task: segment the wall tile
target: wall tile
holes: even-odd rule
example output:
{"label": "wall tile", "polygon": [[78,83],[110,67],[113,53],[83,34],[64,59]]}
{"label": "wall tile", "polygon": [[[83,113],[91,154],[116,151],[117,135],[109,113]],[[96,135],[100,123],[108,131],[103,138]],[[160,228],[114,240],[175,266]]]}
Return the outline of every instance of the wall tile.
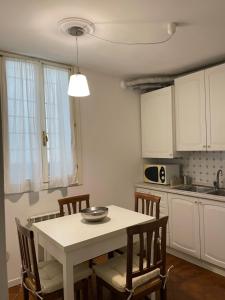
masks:
{"label": "wall tile", "polygon": [[183,152],[182,155],[183,156],[180,161],[182,168],[182,175],[188,175],[192,177],[192,182],[195,184],[213,185],[213,182],[216,178],[216,173],[218,169],[222,169],[224,175],[220,179],[221,186],[225,188],[225,152],[211,151],[213,152]]}

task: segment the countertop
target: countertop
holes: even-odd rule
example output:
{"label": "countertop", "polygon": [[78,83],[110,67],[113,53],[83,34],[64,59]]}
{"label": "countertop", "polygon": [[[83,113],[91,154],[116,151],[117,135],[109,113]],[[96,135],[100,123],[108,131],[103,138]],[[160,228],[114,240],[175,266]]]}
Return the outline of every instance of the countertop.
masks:
{"label": "countertop", "polygon": [[221,202],[225,202],[225,197],[223,196],[213,195],[205,193],[193,192],[191,191],[179,190],[174,187],[167,185],[154,184],[141,182],[141,183],[134,184],[136,188],[144,188],[159,191],[169,193],[171,193],[183,195],[193,197],[210,200],[220,201]]}

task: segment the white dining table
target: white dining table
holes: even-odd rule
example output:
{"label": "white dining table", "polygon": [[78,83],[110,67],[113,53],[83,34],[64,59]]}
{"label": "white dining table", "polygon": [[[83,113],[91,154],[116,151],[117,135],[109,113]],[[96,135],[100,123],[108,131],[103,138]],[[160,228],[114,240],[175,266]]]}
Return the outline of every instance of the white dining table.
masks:
{"label": "white dining table", "polygon": [[131,226],[148,222],[154,219],[153,217],[139,213],[113,205],[108,206],[108,215],[102,222],[88,222],[84,221],[80,213],[70,215],[33,224],[34,229],[38,243],[47,250],[47,252],[60,262],[63,266],[63,274],[64,300],[70,300],[74,299],[73,267],[78,264],[98,256],[109,252],[119,248],[125,246],[127,242],[126,228]]}

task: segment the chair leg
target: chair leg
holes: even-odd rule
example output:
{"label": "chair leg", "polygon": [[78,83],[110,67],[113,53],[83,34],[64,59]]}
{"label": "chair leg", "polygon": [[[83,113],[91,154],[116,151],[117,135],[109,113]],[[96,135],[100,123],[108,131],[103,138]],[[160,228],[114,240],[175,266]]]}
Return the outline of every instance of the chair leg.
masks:
{"label": "chair leg", "polygon": [[23,296],[24,300],[29,300],[29,292],[23,285]]}
{"label": "chair leg", "polygon": [[167,300],[167,289],[165,288],[166,289],[161,288],[160,291],[160,300]]}
{"label": "chair leg", "polygon": [[103,300],[103,286],[100,279],[98,277],[96,278],[97,290],[97,299],[99,300]]}
{"label": "chair leg", "polygon": [[82,295],[83,293],[83,300],[88,300],[89,294],[89,281],[88,279],[84,279],[83,284]]}
{"label": "chair leg", "polygon": [[80,300],[80,290],[77,290],[76,293],[76,300]]}

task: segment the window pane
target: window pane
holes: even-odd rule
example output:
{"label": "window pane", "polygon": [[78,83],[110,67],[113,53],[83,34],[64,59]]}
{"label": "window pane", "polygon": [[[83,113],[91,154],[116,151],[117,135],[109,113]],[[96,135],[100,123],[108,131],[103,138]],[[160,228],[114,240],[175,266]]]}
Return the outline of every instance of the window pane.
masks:
{"label": "window pane", "polygon": [[41,162],[40,139],[40,121],[39,94],[38,67],[35,63],[14,59],[6,59],[5,63],[6,73],[7,103],[4,103],[4,108],[7,107],[7,120],[8,126],[4,125],[7,129],[5,133],[8,136],[7,153],[5,153],[7,162],[7,168],[6,189],[9,192],[20,192],[31,189],[39,189],[41,178]]}
{"label": "window pane", "polygon": [[74,154],[72,148],[73,140],[72,119],[70,108],[70,100],[67,93],[69,81],[69,70],[58,68],[48,66],[44,66],[44,79],[45,101],[46,127],[48,138],[47,149],[49,180],[50,186],[68,186],[68,184],[75,182],[75,165]]}

